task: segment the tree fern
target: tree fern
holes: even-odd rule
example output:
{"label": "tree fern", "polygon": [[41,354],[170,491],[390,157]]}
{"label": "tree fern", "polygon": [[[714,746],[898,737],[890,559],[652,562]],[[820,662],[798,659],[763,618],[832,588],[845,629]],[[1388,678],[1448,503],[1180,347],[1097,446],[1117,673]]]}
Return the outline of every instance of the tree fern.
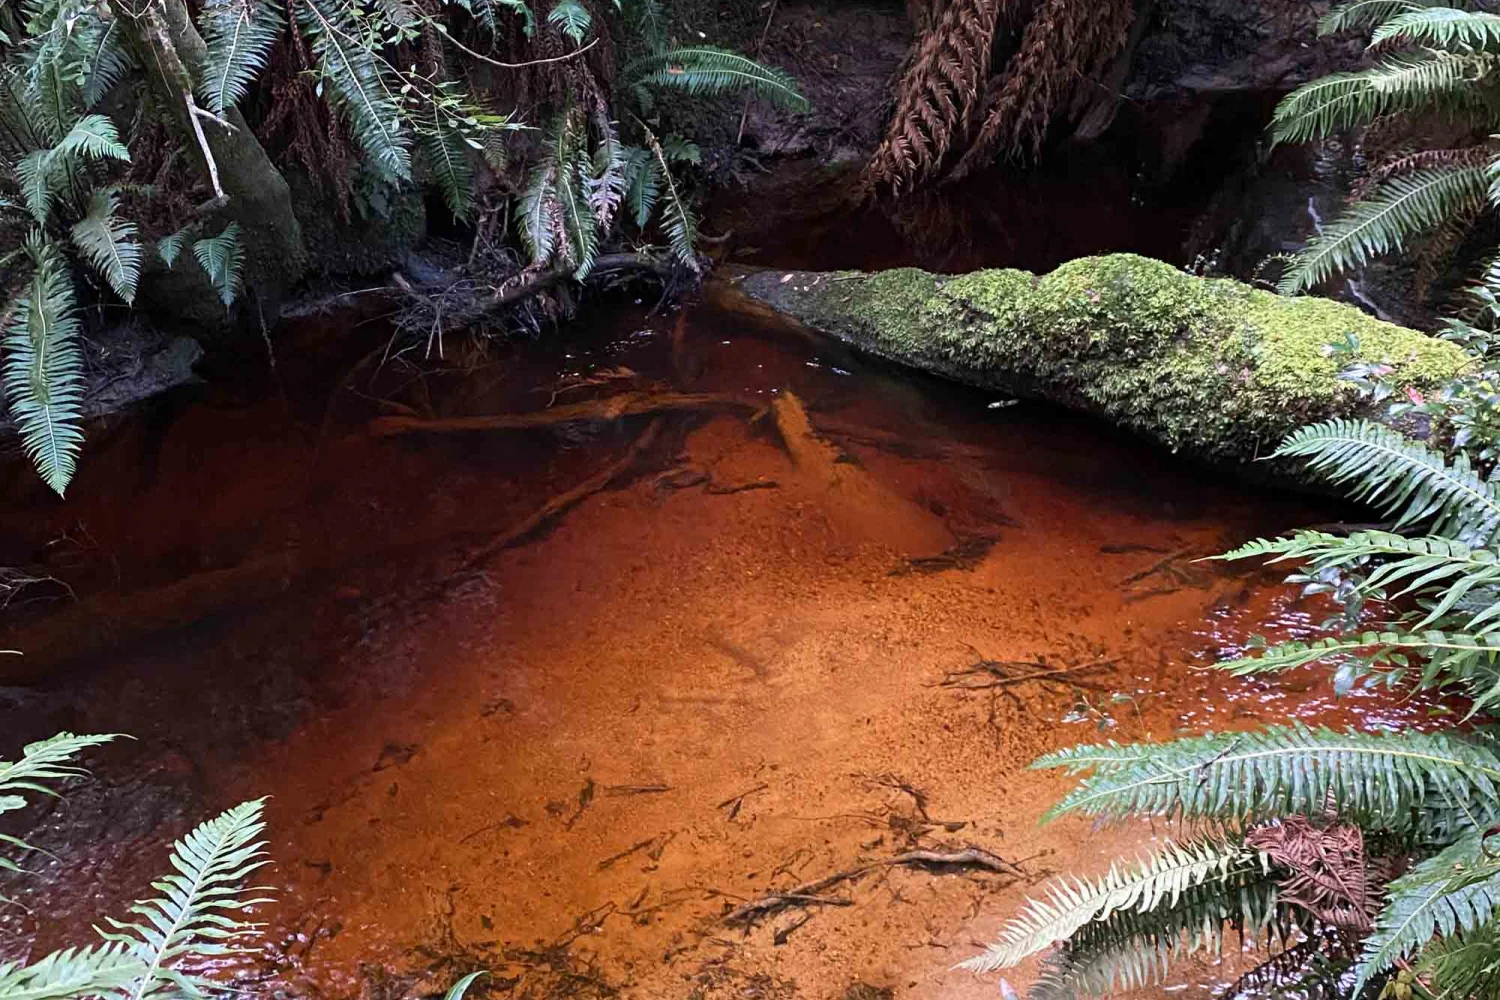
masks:
{"label": "tree fern", "polygon": [[1477,476],[1461,453],[1448,462],[1440,453],[1389,428],[1370,421],[1334,420],[1304,427],[1289,437],[1272,456],[1278,458],[1306,458],[1310,468],[1334,483],[1346,487],[1352,498],[1372,505],[1386,513],[1396,515],[1398,527],[1430,523],[1433,531],[1471,545],[1491,545],[1500,531],[1500,484]]}
{"label": "tree fern", "polygon": [[239,224],[231,221],[219,235],[195,241],[192,246],[194,256],[207,275],[226,308],[232,305],[240,290],[240,280],[244,252],[239,240]]}
{"label": "tree fern", "polygon": [[96,189],[92,194],[86,215],[72,227],[70,233],[72,242],[121,298],[128,304],[133,302],[140,275],[143,253],[140,245],[134,238],[138,230],[134,224],[116,217],[116,197],[104,189]]}
{"label": "tree fern", "polygon": [[201,959],[235,953],[237,940],[256,928],[242,917],[246,909],[269,900],[249,895],[260,890],[243,887],[245,877],[267,864],[262,841],[257,840],[264,830],[262,815],[264,799],[241,804],[204,823],[174,845],[171,862],[175,871],[153,884],[163,895],[136,903],[129,911],[139,919],[127,922],[106,919],[112,930],[100,932],[108,942],[124,946],[140,965],[141,973],[129,993],[131,1000],[173,1000],[184,995],[195,996],[209,987],[211,982],[185,970],[180,963],[187,958]]}
{"label": "tree fern", "polygon": [[781,70],[763,65],[739,53],[710,46],[676,47],[653,52],[627,67],[624,75],[627,80],[657,87],[683,90],[693,95],[720,95],[748,90],[760,97],[792,110],[806,110],[809,104],[790,75]]}
{"label": "tree fern", "polygon": [[271,48],[283,30],[285,24],[273,0],[208,0],[199,15],[198,25],[207,47],[198,89],[205,106],[216,115],[222,115],[244,98],[249,86],[266,65]]}
{"label": "tree fern", "polygon": [[1479,210],[1485,203],[1488,186],[1486,167],[1461,165],[1424,170],[1388,180],[1369,196],[1354,203],[1346,213],[1328,225],[1296,257],[1278,287],[1283,294],[1291,294],[1316,285],[1335,274],[1366,263],[1369,259],[1403,250],[1414,237],[1428,233],[1456,217]]}
{"label": "tree fern", "polygon": [[1112,817],[1136,814],[1223,820],[1256,820],[1331,812],[1372,829],[1406,831],[1421,823],[1420,810],[1455,803],[1491,811],[1500,807],[1500,758],[1490,746],[1446,735],[1407,732],[1390,734],[1343,733],[1297,726],[1195,737],[1159,744],[1079,746],[1042,757],[1032,766],[1092,773],[1046,815],[1053,817],[1070,812]]}
{"label": "tree fern", "polygon": [[1356,992],[1376,974],[1385,970],[1423,947],[1436,933],[1444,936],[1473,931],[1492,920],[1500,903],[1500,864],[1483,850],[1482,835],[1473,835],[1454,843],[1390,884],[1388,899],[1366,941],[1356,969]]}
{"label": "tree fern", "polygon": [[1044,898],[1031,898],[1002,932],[998,942],[981,955],[962,962],[961,967],[982,973],[1012,966],[1060,941],[1070,939],[1086,924],[1105,921],[1117,913],[1151,913],[1169,902],[1175,903],[1189,890],[1208,884],[1223,884],[1238,880],[1244,872],[1266,872],[1270,861],[1262,854],[1233,841],[1206,839],[1181,846],[1168,842],[1162,850],[1125,869],[1114,864],[1102,878],[1092,882],[1076,878],[1060,878],[1047,885]]}
{"label": "tree fern", "polygon": [[374,52],[360,42],[347,9],[335,0],[302,0],[297,7],[297,22],[304,34],[309,37],[319,60],[319,72],[333,102],[349,122],[351,132],[377,173],[386,181],[411,180],[410,137],[402,122],[399,107],[383,75],[382,65]]}
{"label": "tree fern", "polygon": [[4,355],[0,373],[9,410],[20,431],[23,448],[44,480],[61,497],[73,476],[82,442],[80,425],[83,384],[82,356],[77,344],[78,325],[73,290],[66,267],[54,246],[33,235],[28,245],[35,270],[22,296],[18,299],[4,341]]}

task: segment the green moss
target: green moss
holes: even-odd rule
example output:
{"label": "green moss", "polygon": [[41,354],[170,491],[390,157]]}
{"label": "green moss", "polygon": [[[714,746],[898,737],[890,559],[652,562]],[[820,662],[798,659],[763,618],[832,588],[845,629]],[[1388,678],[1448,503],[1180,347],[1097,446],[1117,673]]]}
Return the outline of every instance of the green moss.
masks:
{"label": "green moss", "polygon": [[[1227,279],[1202,279],[1150,258],[1121,254],[1075,260],[1040,278],[1015,270],[985,270],[949,279],[906,268],[871,275],[798,273],[774,286],[768,276],[748,290],[780,309],[875,353],[972,384],[1050,400],[1095,413],[1172,447],[1215,458],[1247,458],[1264,452],[1301,423],[1354,412],[1361,401],[1338,371],[1356,358],[1389,365],[1395,386],[1430,386],[1456,373],[1465,359],[1455,346],[1367,316],[1353,307],[1323,299],[1288,299]],[[1354,356],[1334,357],[1330,345],[1347,343],[1351,334],[1360,347]]]}

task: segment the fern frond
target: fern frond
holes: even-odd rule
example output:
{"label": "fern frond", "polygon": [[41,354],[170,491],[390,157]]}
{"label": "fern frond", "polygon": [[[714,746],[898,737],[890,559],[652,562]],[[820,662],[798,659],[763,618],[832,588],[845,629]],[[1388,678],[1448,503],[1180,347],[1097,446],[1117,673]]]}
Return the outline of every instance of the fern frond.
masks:
{"label": "fern frond", "polygon": [[456,219],[463,220],[469,217],[472,206],[473,166],[470,157],[470,147],[461,132],[450,124],[442,114],[435,114],[433,126],[419,134],[419,146],[449,209]]}
{"label": "fern frond", "polygon": [[590,199],[589,185],[591,162],[585,150],[580,147],[572,151],[568,159],[563,161],[558,173],[555,194],[562,226],[564,257],[576,265],[575,278],[581,280],[587,276],[597,254],[599,226]]}
{"label": "fern frond", "polygon": [[780,69],[763,65],[739,53],[711,46],[674,47],[652,53],[627,67],[624,75],[629,80],[665,88],[679,89],[695,95],[721,95],[747,90],[782,107],[804,112],[809,106],[792,77]]}
{"label": "fern frond", "polygon": [[15,172],[27,210],[39,225],[45,225],[50,215],[52,200],[63,185],[64,177],[47,150],[34,150],[21,158],[16,164]]}
{"label": "fern frond", "polygon": [[606,121],[601,125],[602,137],[594,152],[587,182],[588,200],[600,231],[608,232],[631,179],[627,172],[628,162],[626,149],[619,141],[613,124]]}
{"label": "fern frond", "polygon": [[330,90],[332,101],[348,121],[354,137],[379,175],[388,182],[411,179],[410,137],[403,125],[399,107],[382,75],[382,66],[375,53],[361,43],[346,8],[334,0],[304,0],[297,5],[297,25],[309,39],[319,61],[319,73]]}
{"label": "fern frond", "polygon": [[20,431],[23,448],[47,484],[62,497],[73,475],[83,438],[80,427],[83,386],[83,359],[77,344],[78,325],[72,284],[66,266],[56,248],[36,234],[27,242],[36,269],[21,298],[17,301],[4,341],[4,357],[0,372],[10,413]]}
{"label": "fern frond", "polygon": [[195,241],[192,247],[195,258],[206,273],[226,308],[232,305],[240,289],[240,281],[244,252],[239,240],[239,222],[230,222],[219,235]]}
{"label": "fern frond", "polygon": [[163,895],[134,904],[130,912],[140,918],[131,923],[108,919],[111,931],[99,931],[108,942],[124,946],[141,964],[144,971],[128,994],[131,1000],[172,1000],[185,994],[195,997],[211,983],[183,969],[179,963],[190,958],[199,960],[236,953],[235,941],[256,928],[241,915],[252,906],[270,900],[250,897],[258,890],[244,887],[246,877],[268,863],[259,837],[263,831],[263,799],[243,803],[202,824],[174,845],[170,863],[175,871],[153,885]]}
{"label": "fern frond", "polygon": [[444,1000],[463,1000],[468,990],[476,980],[488,974],[483,971],[478,971],[465,976],[455,983],[445,995]]}
{"label": "fern frond", "polygon": [[77,735],[70,733],[62,733],[48,739],[25,746],[20,759],[14,762],[0,761],[0,795],[14,796],[19,792],[35,792],[55,796],[55,790],[43,783],[65,781],[88,775],[87,771],[69,763],[83,751],[112,742],[120,737],[116,734]]}
{"label": "fern frond", "polygon": [[1193,737],[1160,744],[1078,746],[1042,757],[1031,766],[1092,773],[1048,813],[1049,818],[1071,812],[1113,817],[1140,814],[1179,816],[1186,819],[1251,820],[1332,812],[1374,830],[1407,831],[1419,822],[1419,811],[1455,803],[1491,810],[1500,805],[1500,759],[1488,745],[1440,734],[1336,732],[1299,726]]}
{"label": "fern frond", "polygon": [[1364,0],[1356,0],[1343,4],[1332,9],[1320,19],[1318,29],[1321,36],[1347,31],[1366,29],[1413,10],[1417,10],[1440,3],[1445,0]]}
{"label": "fern frond", "polygon": [[80,42],[88,56],[86,72],[82,95],[85,107],[96,104],[122,79],[132,66],[133,61],[121,38],[122,34],[117,17],[93,16],[80,29],[82,35]]}
{"label": "fern frond", "polygon": [[1500,483],[1486,481],[1473,471],[1466,457],[1459,452],[1449,464],[1441,453],[1380,424],[1368,421],[1338,419],[1304,427],[1289,436],[1272,457],[1308,459],[1308,466],[1335,484],[1348,487],[1351,498],[1371,505],[1385,513],[1397,515],[1397,528],[1431,522],[1433,532],[1475,546],[1489,546],[1500,532]]}
{"label": "fern frond", "polygon": [[124,162],[130,162],[130,155],[113,122],[108,116],[101,114],[90,114],[78,119],[50,152],[50,156],[63,163],[87,160],[113,159]]}
{"label": "fern frond", "polygon": [[559,168],[555,163],[545,162],[533,167],[525,190],[515,205],[516,219],[523,243],[527,250],[533,265],[541,265],[552,259],[557,250],[557,239],[560,223],[556,193],[556,184]]}
{"label": "fern frond", "polygon": [[592,18],[587,8],[577,0],[557,0],[547,16],[547,21],[558,28],[577,44],[581,44],[592,25]]}
{"label": "fern frond", "polygon": [[180,254],[185,241],[191,230],[190,225],[157,240],[156,252],[169,269],[173,267]]}
{"label": "fern frond", "polygon": [[1491,51],[1500,46],[1500,15],[1445,7],[1433,7],[1403,12],[1379,25],[1371,35],[1370,48],[1399,43],[1446,48],[1463,47],[1478,51]]}
{"label": "fern frond", "polygon": [[1273,142],[1303,142],[1370,122],[1385,115],[1422,108],[1474,108],[1482,105],[1483,95],[1479,82],[1494,69],[1494,60],[1487,56],[1459,55],[1431,49],[1419,55],[1392,56],[1372,68],[1351,72],[1331,74],[1299,87],[1279,103],[1273,115],[1271,129]]}
{"label": "fern frond", "polygon": [[134,240],[137,230],[135,224],[114,217],[118,199],[104,189],[94,189],[86,214],[71,228],[70,235],[73,243],[127,304],[132,304],[140,275],[143,253],[140,244]]}
{"label": "fern frond", "polygon": [[1433,993],[1439,997],[1469,1000],[1500,1000],[1500,926],[1492,921],[1472,931],[1455,933],[1434,939],[1424,948],[1415,964],[1420,981],[1431,984]]}
{"label": "fern frond", "polygon": [[1279,284],[1280,293],[1290,295],[1314,286],[1335,274],[1365,264],[1370,258],[1403,250],[1413,237],[1432,231],[1454,217],[1479,210],[1486,200],[1488,181],[1485,166],[1459,165],[1451,167],[1424,170],[1393,177],[1366,197],[1352,204],[1345,213],[1322,230],[1296,257]]}
{"label": "fern frond", "polygon": [[1208,884],[1224,885],[1237,880],[1246,871],[1269,871],[1270,860],[1263,854],[1232,841],[1205,839],[1182,846],[1167,842],[1160,851],[1124,868],[1115,863],[1103,877],[1092,882],[1076,878],[1058,878],[1046,886],[1044,898],[1029,898],[1019,914],[1003,930],[999,941],[980,955],[960,963],[960,967],[982,973],[1010,967],[1060,941],[1069,940],[1088,923],[1107,920],[1116,913],[1152,913],[1165,903],[1175,904],[1186,891]]}
{"label": "fern frond", "polygon": [[697,223],[694,214],[679,193],[666,156],[658,139],[649,129],[645,129],[646,139],[659,165],[663,199],[662,222],[668,234],[670,246],[675,257],[696,275],[701,269],[696,253]]}
{"label": "fern frond", "polygon": [[644,229],[654,210],[661,187],[660,169],[652,153],[647,148],[631,146],[625,150],[625,164],[623,170],[626,181],[625,202],[638,229]]}
{"label": "fern frond", "polygon": [[273,0],[208,0],[199,15],[198,24],[207,48],[198,89],[206,107],[220,117],[244,97],[250,85],[266,66],[270,50],[286,25]]}
{"label": "fern frond", "polygon": [[81,998],[128,996],[131,988],[144,973],[144,965],[122,944],[107,944],[88,948],[71,948],[55,952],[32,964],[0,963],[0,996],[8,1000],[71,1000]]}
{"label": "fern frond", "polygon": [[1390,884],[1387,902],[1377,918],[1375,928],[1365,941],[1363,952],[1356,967],[1356,994],[1372,977],[1423,947],[1436,933],[1446,938],[1459,932],[1471,932],[1492,921],[1500,904],[1500,863],[1484,853],[1481,835],[1474,835],[1453,844]]}

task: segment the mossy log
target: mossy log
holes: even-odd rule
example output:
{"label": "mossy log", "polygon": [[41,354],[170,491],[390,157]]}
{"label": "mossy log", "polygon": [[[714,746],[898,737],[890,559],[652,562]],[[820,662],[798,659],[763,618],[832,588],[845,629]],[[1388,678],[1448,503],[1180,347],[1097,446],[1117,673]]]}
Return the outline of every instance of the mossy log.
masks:
{"label": "mossy log", "polygon": [[[1397,388],[1428,388],[1459,372],[1466,358],[1455,345],[1368,316],[1353,307],[1317,297],[1286,298],[1233,280],[1196,277],[1160,261],[1127,254],[1077,259],[1042,277],[1020,270],[983,270],[953,277],[904,268],[875,273],[759,271],[731,278],[734,291],[871,354],[981,388],[1050,402],[1095,415],[1173,449],[1209,461],[1245,461],[1267,454],[1291,431],[1307,422],[1360,414],[1367,406],[1354,385],[1340,378],[1340,370],[1359,360],[1390,366],[1385,378]],[[1358,344],[1351,353],[1334,348]]]}

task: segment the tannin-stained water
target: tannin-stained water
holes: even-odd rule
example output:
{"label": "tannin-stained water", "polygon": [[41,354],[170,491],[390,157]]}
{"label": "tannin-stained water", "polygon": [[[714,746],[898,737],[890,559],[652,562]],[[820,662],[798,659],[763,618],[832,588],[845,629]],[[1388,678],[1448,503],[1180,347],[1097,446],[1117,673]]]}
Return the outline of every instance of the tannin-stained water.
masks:
{"label": "tannin-stained water", "polygon": [[[0,960],[89,939],[90,925],[148,890],[172,839],[218,808],[267,793],[276,903],[258,908],[267,945],[224,971],[257,995],[332,998],[428,996],[472,968],[490,970],[474,997],[990,997],[997,985],[950,968],[981,946],[1050,872],[1096,872],[1169,831],[1037,820],[1069,782],[1025,767],[1036,755],[1080,740],[1158,737],[1288,720],[1360,726],[1417,726],[1430,706],[1388,695],[1336,700],[1323,670],[1250,682],[1205,668],[1255,633],[1297,634],[1329,612],[1256,568],[1195,560],[1250,538],[1340,516],[1325,505],[1252,490],[1085,420],[865,364],[832,345],[704,307],[664,318],[622,305],[589,324],[485,354],[466,374],[422,376],[416,353],[374,375],[368,362],[332,380],[307,377],[274,402],[235,402],[212,388],[186,394],[99,437],[65,506],[13,471],[0,527],[0,563],[36,565],[72,584],[77,599],[14,608],[3,644],[33,655],[0,665],[0,753],[57,730],[130,732],[138,739],[91,755],[95,777],[8,826],[52,853],[0,888],[30,909],[0,910]],[[647,414],[534,430],[371,436],[369,418],[540,411],[624,392],[729,393],[768,407]],[[742,903],[915,848],[954,851],[971,845],[1018,862],[1025,875],[890,866],[814,893],[747,925],[723,919]],[[649,427],[653,437],[628,472],[489,560],[472,558],[490,540],[623,456]],[[791,392],[824,443],[789,440],[776,397]],[[1200,964],[1177,974],[1173,991],[1205,996],[1219,974]]]}

